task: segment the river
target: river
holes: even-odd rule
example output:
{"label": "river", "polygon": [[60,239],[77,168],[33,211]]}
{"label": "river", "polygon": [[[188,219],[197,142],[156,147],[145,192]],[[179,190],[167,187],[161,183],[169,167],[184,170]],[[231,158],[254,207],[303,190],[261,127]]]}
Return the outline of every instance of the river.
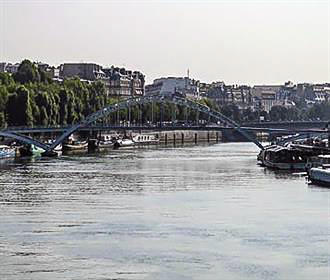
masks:
{"label": "river", "polygon": [[254,279],[330,280],[330,189],[307,185],[304,175],[270,171],[256,165],[257,147],[250,143],[223,143],[205,146],[165,147],[113,151],[94,155],[65,156],[54,159],[37,159],[2,162],[0,166],[0,280],[24,280],[65,279],[85,280],[162,279],[166,280],[203,279],[245,280]]}

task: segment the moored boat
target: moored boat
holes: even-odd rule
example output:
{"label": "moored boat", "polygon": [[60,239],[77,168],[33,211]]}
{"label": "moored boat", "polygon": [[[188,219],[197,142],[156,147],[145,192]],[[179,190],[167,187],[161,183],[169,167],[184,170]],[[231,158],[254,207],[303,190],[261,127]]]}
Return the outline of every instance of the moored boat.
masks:
{"label": "moored boat", "polygon": [[66,151],[70,151],[83,150],[87,150],[88,148],[88,142],[86,141],[72,141],[68,143],[64,143],[62,149]]}
{"label": "moored boat", "polygon": [[97,143],[97,147],[100,149],[106,149],[113,148],[114,146],[115,140],[116,142],[116,137],[112,135],[102,135],[99,139]]}
{"label": "moored boat", "polygon": [[45,150],[33,144],[26,144],[22,146],[19,149],[20,156],[40,156],[43,152],[44,154]]}
{"label": "moored boat", "polygon": [[97,146],[100,149],[109,149],[114,147],[114,142],[110,140],[111,141],[98,141]]}
{"label": "moored boat", "polygon": [[141,145],[148,144],[158,144],[159,142],[159,140],[155,134],[137,134],[132,137],[132,141],[136,144],[143,144]]}
{"label": "moored boat", "polygon": [[134,141],[132,139],[128,138],[124,138],[122,139],[117,139],[114,143],[113,147],[115,148],[124,147],[131,147],[135,145]]}
{"label": "moored boat", "polygon": [[313,167],[315,168],[311,168],[308,172],[308,179],[310,182],[310,183],[327,187],[330,187],[330,168],[329,168]]}
{"label": "moored boat", "polygon": [[259,153],[257,159],[261,165],[270,168],[274,169],[287,170],[306,170],[306,165],[308,158],[318,155],[321,152],[318,150],[311,149],[304,147],[298,147],[294,145],[278,146],[280,145],[274,145],[267,147]]}
{"label": "moored boat", "polygon": [[15,157],[16,153],[15,148],[13,148],[9,146],[5,145],[0,145],[0,159],[11,158]]}
{"label": "moored boat", "polygon": [[319,156],[311,158],[310,159],[307,163],[306,165],[307,171],[307,178],[310,183],[328,187],[330,187],[330,155],[319,155]]}

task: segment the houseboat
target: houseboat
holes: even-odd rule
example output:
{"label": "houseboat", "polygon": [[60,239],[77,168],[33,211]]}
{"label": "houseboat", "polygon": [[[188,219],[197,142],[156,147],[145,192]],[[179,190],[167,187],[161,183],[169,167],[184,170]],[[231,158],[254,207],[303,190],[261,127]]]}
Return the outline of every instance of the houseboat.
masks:
{"label": "houseboat", "polygon": [[257,158],[259,164],[266,167],[274,169],[285,170],[306,170],[306,165],[308,158],[319,155],[322,152],[318,149],[313,149],[308,146],[304,147],[300,145],[295,145],[289,144],[284,146],[276,145],[269,146],[260,152]]}

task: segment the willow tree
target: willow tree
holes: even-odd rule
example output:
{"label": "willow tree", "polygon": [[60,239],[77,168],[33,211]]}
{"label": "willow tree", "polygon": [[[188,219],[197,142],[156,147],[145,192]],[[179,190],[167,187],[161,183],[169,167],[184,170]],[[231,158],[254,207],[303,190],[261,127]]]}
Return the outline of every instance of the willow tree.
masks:
{"label": "willow tree", "polygon": [[8,124],[12,126],[33,126],[33,118],[31,102],[30,93],[28,89],[23,86],[19,86],[14,93],[9,95],[7,106]]}

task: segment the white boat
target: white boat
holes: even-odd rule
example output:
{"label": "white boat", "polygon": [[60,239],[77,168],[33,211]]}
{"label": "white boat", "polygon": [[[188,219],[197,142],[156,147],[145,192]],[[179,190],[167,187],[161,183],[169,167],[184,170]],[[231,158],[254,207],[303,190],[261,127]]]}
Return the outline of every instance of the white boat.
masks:
{"label": "white boat", "polygon": [[330,187],[330,155],[319,155],[318,157],[312,158],[308,161],[306,165],[307,171],[308,176],[307,177],[310,183],[328,187]]}
{"label": "white boat", "polygon": [[102,149],[113,148],[114,146],[115,141],[116,137],[115,136],[106,134],[107,135],[101,135],[97,143],[97,148]]}
{"label": "white boat", "polygon": [[11,146],[4,145],[0,145],[0,159],[15,157],[16,151],[15,153],[15,148],[9,147]]}
{"label": "white boat", "polygon": [[121,139],[117,139],[115,142],[113,147],[115,148],[124,147],[130,147],[135,145],[133,144],[135,144],[133,140],[129,138],[125,138]]}
{"label": "white boat", "polygon": [[159,140],[156,135],[152,134],[137,134],[132,137],[133,142],[137,144],[155,144],[159,143]]}

